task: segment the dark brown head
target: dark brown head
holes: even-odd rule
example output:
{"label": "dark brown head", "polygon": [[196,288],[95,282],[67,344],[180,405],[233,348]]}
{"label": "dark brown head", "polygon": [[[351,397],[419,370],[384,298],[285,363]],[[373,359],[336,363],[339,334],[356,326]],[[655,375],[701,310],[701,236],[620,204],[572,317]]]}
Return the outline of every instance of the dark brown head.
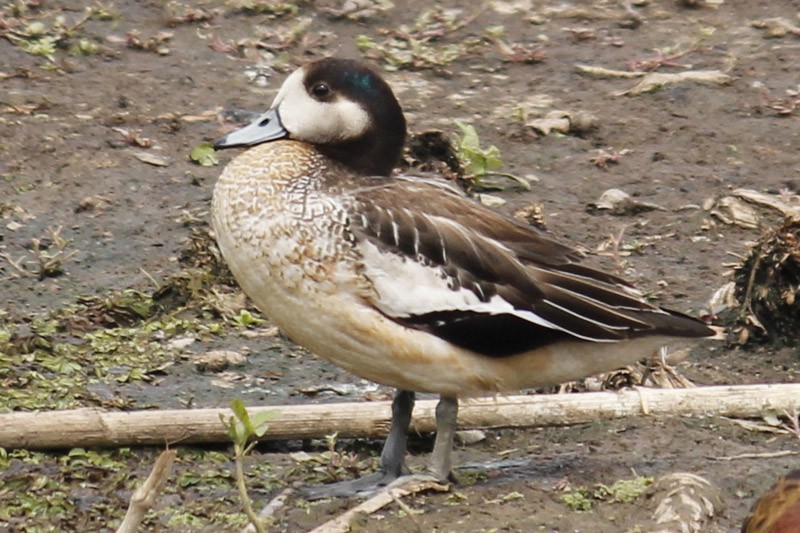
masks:
{"label": "dark brown head", "polygon": [[364,64],[353,60],[328,58],[308,64],[292,73],[284,82],[268,111],[251,124],[229,134],[215,143],[216,148],[253,145],[274,140],[287,138],[312,144],[322,153],[342,163],[355,172],[366,175],[389,175],[400,157],[405,139],[406,125],[402,110],[388,84],[373,70]]}

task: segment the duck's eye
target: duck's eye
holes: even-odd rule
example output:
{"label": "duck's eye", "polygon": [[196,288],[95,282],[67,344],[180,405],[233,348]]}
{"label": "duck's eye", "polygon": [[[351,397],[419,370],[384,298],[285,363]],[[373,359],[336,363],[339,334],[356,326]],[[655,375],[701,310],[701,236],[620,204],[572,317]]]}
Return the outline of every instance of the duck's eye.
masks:
{"label": "duck's eye", "polygon": [[317,99],[322,99],[330,95],[331,91],[330,87],[326,83],[318,83],[312,87],[312,93]]}

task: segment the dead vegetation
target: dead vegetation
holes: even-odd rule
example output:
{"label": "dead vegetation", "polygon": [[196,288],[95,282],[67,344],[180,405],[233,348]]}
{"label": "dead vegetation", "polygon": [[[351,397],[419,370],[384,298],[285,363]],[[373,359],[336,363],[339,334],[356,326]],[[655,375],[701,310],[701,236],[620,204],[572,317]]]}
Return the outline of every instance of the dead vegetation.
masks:
{"label": "dead vegetation", "polygon": [[800,329],[800,301],[797,297],[800,287],[800,219],[789,218],[779,227],[766,233],[755,245],[743,263],[737,268],[734,276],[735,290],[734,295],[740,307],[731,310],[733,330],[738,343],[745,344],[749,341],[767,341],[776,345],[796,346]]}
{"label": "dead vegetation", "polygon": [[0,260],[5,261],[5,268],[0,263],[0,274],[6,271],[5,280],[12,279],[22,276],[32,276],[42,280],[49,277],[55,277],[64,274],[64,264],[77,254],[78,250],[68,250],[71,243],[60,235],[64,227],[60,226],[56,228],[48,228],[47,236],[31,239],[27,253],[16,258],[10,253],[4,252],[0,254]]}

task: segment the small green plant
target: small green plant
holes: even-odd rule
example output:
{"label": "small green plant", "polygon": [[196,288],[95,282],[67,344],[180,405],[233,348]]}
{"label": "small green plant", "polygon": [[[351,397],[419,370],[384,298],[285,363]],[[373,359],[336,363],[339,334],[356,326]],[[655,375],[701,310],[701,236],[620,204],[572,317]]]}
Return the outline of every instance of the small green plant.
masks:
{"label": "small green plant", "polygon": [[244,457],[257,445],[257,439],[263,436],[268,428],[268,422],[275,418],[277,411],[262,411],[252,416],[248,413],[242,400],[237,398],[231,401],[231,409],[234,414],[226,421],[224,415],[220,414],[220,419],[226,427],[234,445],[235,474],[238,492],[246,515],[257,533],[265,533],[264,527],[252,509],[252,504],[246,489],[244,470]]}
{"label": "small green plant", "polygon": [[191,150],[190,157],[192,161],[202,166],[210,167],[219,164],[219,161],[216,155],[216,153],[212,145],[208,143],[203,143],[196,146]]}
{"label": "small green plant", "polygon": [[246,309],[241,309],[238,315],[234,316],[233,320],[236,325],[240,327],[246,327],[252,325],[257,325],[265,322],[264,319],[260,318],[252,313]]}
{"label": "small green plant", "polygon": [[292,454],[292,458],[298,463],[298,468],[293,470],[293,474],[304,478],[308,483],[323,482],[334,482],[342,480],[351,475],[358,475],[371,465],[373,459],[360,460],[358,454],[336,451],[338,434],[325,435],[327,451],[316,454],[308,454],[304,452]]}
{"label": "small green plant", "polygon": [[592,489],[582,486],[561,496],[562,502],[573,510],[582,511],[591,509],[595,501],[609,501],[615,503],[630,503],[639,498],[653,481],[652,477],[639,476],[628,480],[618,480],[611,485],[598,484]]}
{"label": "small green plant", "polygon": [[584,511],[591,510],[593,504],[589,490],[585,487],[580,487],[577,489],[561,496],[561,501],[571,509],[577,511]]}
{"label": "small green plant", "polygon": [[609,499],[614,502],[621,503],[629,503],[634,501],[641,496],[653,481],[652,477],[639,476],[633,479],[627,480],[622,479],[615,482],[610,486],[599,484],[594,493],[594,498],[602,500]]}
{"label": "small green plant", "polygon": [[256,14],[268,15],[272,18],[284,16],[292,16],[297,14],[298,10],[298,6],[289,2],[277,2],[273,0],[228,0],[227,5],[233,9]]}
{"label": "small green plant", "polygon": [[463,492],[457,491],[453,491],[446,497],[445,504],[450,506],[461,505],[467,502],[468,498]]}
{"label": "small green plant", "polygon": [[366,35],[359,35],[356,39],[356,45],[366,57],[382,61],[386,70],[393,71],[404,69],[410,70],[437,69],[444,68],[471,51],[486,45],[484,40],[470,36],[456,42],[442,43],[444,39],[452,38],[452,34],[468,25],[477,15],[466,15],[456,10],[445,10],[439,7],[422,11],[415,21],[409,25],[401,25],[395,29],[383,31],[384,39],[377,41]]}
{"label": "small green plant", "polygon": [[510,178],[516,181],[527,190],[531,189],[529,183],[525,180],[512,174],[499,172],[495,170],[503,166],[499,149],[494,145],[484,148],[480,146],[480,140],[476,130],[471,124],[456,121],[456,125],[461,129],[461,136],[457,142],[457,155],[464,166],[464,171],[467,176],[472,176],[476,185],[484,189],[503,189],[498,183],[487,182],[482,179],[491,175]]}
{"label": "small green plant", "polygon": [[[55,56],[58,39],[55,37],[47,35],[41,35],[41,37],[33,33],[31,39],[20,40],[20,45],[28,54],[35,55],[46,57],[51,62],[55,61],[54,55]],[[33,23],[37,25],[42,23]]]}
{"label": "small green plant", "polygon": [[524,499],[525,496],[521,493],[517,491],[513,491],[497,498],[486,500],[485,499],[485,503],[501,504],[521,499]]}
{"label": "small green plant", "polygon": [[[86,7],[77,20],[71,20],[58,8],[44,10],[39,2],[13,2],[14,5],[0,8],[0,36],[32,55],[45,57],[50,63],[55,63],[58,50],[64,50],[73,55],[91,55],[100,51],[100,46],[84,35],[84,26],[87,21],[92,20],[106,21],[115,19],[117,15],[100,6]],[[31,17],[37,20],[30,21]]]}

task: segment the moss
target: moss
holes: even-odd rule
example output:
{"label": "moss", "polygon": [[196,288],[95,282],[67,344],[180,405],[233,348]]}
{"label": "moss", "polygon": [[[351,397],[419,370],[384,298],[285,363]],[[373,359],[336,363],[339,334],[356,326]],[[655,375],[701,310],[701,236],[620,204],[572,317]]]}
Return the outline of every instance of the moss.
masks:
{"label": "moss", "polygon": [[466,486],[472,486],[484,481],[488,480],[489,477],[486,471],[482,469],[460,469],[457,476],[459,484]]}
{"label": "moss", "polygon": [[596,499],[605,500],[609,499],[614,502],[621,503],[631,503],[640,497],[653,482],[653,477],[638,477],[628,480],[618,480],[610,486],[599,485],[593,495]]}
{"label": "moss", "polygon": [[577,511],[584,511],[591,510],[593,503],[589,490],[585,487],[581,487],[577,489],[561,496],[561,501],[571,509]]}
{"label": "moss", "polygon": [[454,11],[446,11],[440,8],[424,10],[411,25],[402,25],[395,30],[385,30],[387,37],[379,42],[366,35],[361,35],[356,38],[356,45],[365,56],[383,61],[386,70],[397,70],[404,69],[415,70],[445,67],[472,51],[488,43],[480,38],[468,37],[453,43],[441,43],[444,37],[464,27],[469,21],[468,17],[463,17]]}
{"label": "moss", "polygon": [[55,63],[59,55],[65,51],[74,56],[84,56],[98,53],[101,49],[83,30],[88,20],[109,21],[117,18],[116,14],[100,6],[88,7],[81,14],[67,13],[57,6],[47,6],[47,8],[32,2],[8,2],[6,6],[0,8],[0,19],[6,20],[6,28],[3,35],[7,40],[29,54],[46,58],[49,63]]}
{"label": "moss", "polygon": [[119,407],[131,407],[124,398],[99,399],[90,391],[90,385],[124,383],[152,380],[152,373],[171,363],[177,355],[170,341],[181,336],[206,340],[232,329],[252,326],[264,322],[257,311],[245,307],[246,301],[223,262],[207,231],[195,231],[181,256],[181,263],[185,268],[178,274],[154,283],[158,288],[151,293],[130,289],[113,292],[103,297],[82,296],[72,303],[38,316],[19,318],[0,313],[0,410],[62,409],[101,405]]}
{"label": "moss", "polygon": [[[129,494],[148,476],[159,450],[121,448],[113,450],[90,450],[75,448],[64,453],[49,453],[24,450],[4,450],[0,449],[0,527],[40,532],[73,530],[78,523],[86,531],[118,526],[126,512]],[[147,514],[142,530],[163,528],[166,523],[173,529],[200,530],[211,528],[240,530],[247,522],[237,499],[232,475],[233,465],[226,452],[189,448],[183,448],[175,465],[175,472],[165,487],[159,501],[171,501],[176,503],[157,507]],[[268,470],[262,457],[253,456],[247,469],[265,477],[261,481],[264,490],[274,490],[282,483]]]}
{"label": "moss", "polygon": [[617,503],[632,503],[644,494],[647,488],[653,481],[653,477],[637,477],[629,480],[617,480],[611,485],[598,484],[592,489],[582,486],[561,496],[562,502],[573,510],[581,511],[590,510],[595,502],[602,501]]}

